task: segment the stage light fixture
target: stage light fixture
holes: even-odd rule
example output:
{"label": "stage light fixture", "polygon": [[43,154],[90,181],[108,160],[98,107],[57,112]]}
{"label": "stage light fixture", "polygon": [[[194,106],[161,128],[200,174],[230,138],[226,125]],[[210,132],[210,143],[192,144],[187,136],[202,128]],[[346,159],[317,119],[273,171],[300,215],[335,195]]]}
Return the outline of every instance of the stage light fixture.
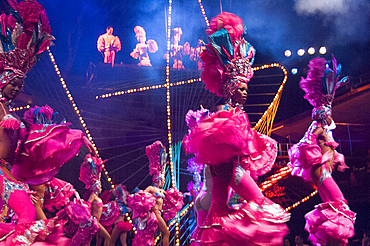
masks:
{"label": "stage light fixture", "polygon": [[298,73],[298,68],[292,68],[291,71],[292,74],[295,75]]}
{"label": "stage light fixture", "polygon": [[303,49],[299,49],[297,52],[297,53],[299,56],[303,56],[305,54],[305,50]]}
{"label": "stage light fixture", "polygon": [[284,54],[286,57],[290,57],[292,54],[293,53],[289,50],[286,50],[284,53]]}
{"label": "stage light fixture", "polygon": [[327,50],[326,51],[326,47],[322,46],[324,47],[320,47],[319,52],[321,54],[326,54]]}
{"label": "stage light fixture", "polygon": [[307,52],[309,53],[307,54],[313,55],[315,52],[315,48],[314,47],[310,47]]}

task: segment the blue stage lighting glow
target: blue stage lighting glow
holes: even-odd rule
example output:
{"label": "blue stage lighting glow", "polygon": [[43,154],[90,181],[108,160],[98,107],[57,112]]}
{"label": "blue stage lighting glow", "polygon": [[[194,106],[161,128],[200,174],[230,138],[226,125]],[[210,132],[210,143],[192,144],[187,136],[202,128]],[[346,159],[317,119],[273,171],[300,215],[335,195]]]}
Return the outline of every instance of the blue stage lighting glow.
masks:
{"label": "blue stage lighting glow", "polygon": [[298,68],[292,68],[291,71],[292,74],[294,75],[298,73]]}

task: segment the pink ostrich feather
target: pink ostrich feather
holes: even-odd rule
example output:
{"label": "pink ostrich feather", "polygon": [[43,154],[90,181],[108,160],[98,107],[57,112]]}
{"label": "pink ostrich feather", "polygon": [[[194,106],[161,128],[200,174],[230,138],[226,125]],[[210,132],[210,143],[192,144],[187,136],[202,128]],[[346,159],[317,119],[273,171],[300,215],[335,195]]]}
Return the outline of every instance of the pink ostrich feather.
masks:
{"label": "pink ostrich feather", "polygon": [[206,31],[208,35],[210,35],[219,30],[223,28],[225,28],[228,32],[230,36],[232,42],[239,40],[244,33],[244,29],[243,20],[235,14],[227,12],[222,12],[222,13],[211,19],[210,26],[210,28]]}
{"label": "pink ostrich feather", "polygon": [[322,82],[322,78],[325,76],[325,72],[326,60],[323,58],[313,58],[309,63],[309,70],[306,78],[301,77],[300,86],[305,93],[304,97],[312,106],[317,107],[327,103],[327,100],[325,98],[325,94]]}
{"label": "pink ostrich feather", "polygon": [[195,161],[195,157],[188,159],[188,165],[187,170],[191,173],[197,173],[195,172],[200,173],[203,169],[203,164],[199,163]]}

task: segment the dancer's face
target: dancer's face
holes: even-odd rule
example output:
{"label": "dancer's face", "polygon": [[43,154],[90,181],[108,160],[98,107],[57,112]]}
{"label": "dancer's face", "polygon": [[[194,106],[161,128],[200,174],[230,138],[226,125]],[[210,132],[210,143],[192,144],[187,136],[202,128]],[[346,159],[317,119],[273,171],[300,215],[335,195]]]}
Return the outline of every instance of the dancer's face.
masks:
{"label": "dancer's face", "polygon": [[2,90],[2,95],[7,99],[12,100],[14,99],[20,94],[21,90],[23,87],[24,80],[23,79],[15,78],[5,86]]}
{"label": "dancer's face", "polygon": [[108,30],[107,28],[107,34],[112,35],[113,33],[113,28],[109,28]]}
{"label": "dancer's face", "polygon": [[146,36],[144,35],[137,35],[137,37],[136,37],[138,42],[141,43],[145,43],[146,41]]}
{"label": "dancer's face", "polygon": [[242,82],[242,83],[239,84],[238,88],[235,92],[233,96],[231,98],[233,102],[234,103],[245,104],[247,98],[248,92],[248,88],[247,84]]}

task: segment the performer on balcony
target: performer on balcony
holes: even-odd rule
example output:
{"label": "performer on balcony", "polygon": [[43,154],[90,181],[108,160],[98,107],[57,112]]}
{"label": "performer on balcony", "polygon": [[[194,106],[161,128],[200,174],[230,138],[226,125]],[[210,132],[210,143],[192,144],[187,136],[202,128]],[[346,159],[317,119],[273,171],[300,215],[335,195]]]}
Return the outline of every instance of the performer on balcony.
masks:
{"label": "performer on balcony", "polygon": [[151,39],[147,41],[146,40],[146,33],[143,27],[139,26],[135,26],[134,31],[136,33],[135,37],[136,36],[138,43],[135,48],[129,55],[135,59],[139,59],[140,62],[137,64],[140,66],[152,66],[152,65],[149,58],[149,53],[147,52],[154,53],[158,50],[158,46],[155,40]]}
{"label": "performer on balcony", "polygon": [[[334,139],[331,131],[336,128],[332,115],[331,105],[335,94],[335,90],[343,84],[347,79],[346,77],[339,81],[341,67],[333,56],[333,60],[328,62],[323,58],[315,58],[310,61],[307,77],[301,79],[300,86],[306,93],[304,97],[313,107],[312,114],[312,123],[302,139],[289,150],[290,163],[287,164],[292,168],[292,175],[301,177],[307,181],[311,181],[316,185],[323,203],[317,205],[315,209],[305,215],[306,221],[305,229],[309,232],[309,240],[315,245],[333,245],[346,245],[348,241],[354,234],[354,224],[356,214],[350,210],[346,201],[340,189],[334,180],[331,175],[333,168],[338,165],[338,171],[344,171],[347,167],[344,161],[344,156],[335,151],[338,144]],[[328,67],[332,63],[333,68]]]}
{"label": "performer on balcony", "polygon": [[[173,36],[173,44],[171,44],[169,56],[170,62],[173,64],[172,67],[177,70],[185,69],[184,65],[183,64],[183,59],[184,47],[181,45],[179,43],[181,39],[181,37],[183,33],[181,27],[176,27],[172,30]],[[164,56],[165,57],[162,58],[167,59],[168,53],[168,51]]]}
{"label": "performer on balcony", "polygon": [[113,35],[113,27],[109,26],[106,29],[106,33],[99,36],[97,43],[97,48],[99,52],[103,52],[104,56],[104,63],[111,63],[113,68],[114,64],[115,58],[115,53],[121,50],[121,44],[120,39],[116,36]]}
{"label": "performer on balcony", "polygon": [[[251,177],[251,172],[255,175],[262,175],[269,171],[274,164],[277,152],[277,146],[276,141],[252,129],[247,116],[243,110],[243,105],[246,101],[248,88],[247,84],[253,75],[252,67],[255,51],[253,47],[243,38],[245,31],[242,19],[231,13],[224,12],[213,18],[208,31],[210,43],[201,55],[204,65],[201,77],[208,90],[219,96],[223,96],[227,101],[226,105],[222,105],[217,112],[211,113],[204,108],[197,112],[189,111],[186,117],[190,132],[184,138],[184,146],[186,151],[195,155],[196,161],[209,165],[212,177],[212,202],[203,226],[200,226],[201,232],[197,239],[200,245],[282,245],[284,236],[289,233],[285,223],[289,220],[290,216],[283,208],[264,197],[256,183]],[[227,206],[230,194],[230,187],[244,199],[249,202],[238,210],[233,210]]]}

